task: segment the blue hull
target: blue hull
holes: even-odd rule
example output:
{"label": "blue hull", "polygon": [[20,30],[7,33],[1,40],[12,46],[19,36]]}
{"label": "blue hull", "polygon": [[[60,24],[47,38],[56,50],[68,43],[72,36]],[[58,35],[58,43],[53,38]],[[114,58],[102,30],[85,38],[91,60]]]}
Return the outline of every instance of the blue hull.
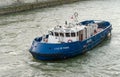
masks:
{"label": "blue hull", "polygon": [[[78,41],[69,43],[53,44],[45,43],[40,43],[40,42],[42,39],[42,37],[35,38],[29,51],[30,51],[30,52],[33,56],[35,59],[40,60],[52,60],[63,59],[73,57],[75,56],[83,53],[86,52],[91,49],[97,45],[108,36],[109,33],[111,33],[112,28],[111,24],[105,24],[101,25],[103,27],[104,25],[105,29],[103,31],[87,39],[82,41]],[[89,21],[85,21],[80,23],[85,24],[87,23],[85,22],[91,22]]]}

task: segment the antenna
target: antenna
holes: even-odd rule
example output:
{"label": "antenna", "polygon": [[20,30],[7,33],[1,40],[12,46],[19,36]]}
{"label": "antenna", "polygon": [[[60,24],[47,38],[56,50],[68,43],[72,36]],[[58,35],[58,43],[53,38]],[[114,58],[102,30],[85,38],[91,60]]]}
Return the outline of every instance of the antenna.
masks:
{"label": "antenna", "polygon": [[75,17],[78,17],[78,13],[76,11],[74,14]]}
{"label": "antenna", "polygon": [[78,13],[76,11],[74,14],[75,19],[73,20],[76,22],[78,22],[78,18],[77,20],[78,16]]}
{"label": "antenna", "polygon": [[65,21],[65,25],[67,25],[67,21]]}

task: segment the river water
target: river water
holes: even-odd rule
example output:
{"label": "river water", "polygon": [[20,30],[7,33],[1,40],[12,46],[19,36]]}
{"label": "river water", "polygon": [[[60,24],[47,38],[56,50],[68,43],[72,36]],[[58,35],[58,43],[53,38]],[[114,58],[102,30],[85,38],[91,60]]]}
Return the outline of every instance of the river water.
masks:
{"label": "river water", "polygon": [[[0,77],[120,77],[120,25],[120,0],[84,0],[86,1],[81,1],[71,4],[67,4],[59,6],[41,9],[19,13],[8,15],[0,16]],[[88,52],[82,55],[72,58],[60,61],[38,61],[34,60],[28,50],[30,48],[32,41],[35,37],[40,36],[45,33],[46,33],[49,28],[53,27],[58,24],[61,25],[63,24],[65,20],[69,19],[70,17],[74,12],[78,12],[79,14],[79,19],[80,21],[88,19],[103,20],[107,20],[111,22],[113,26],[112,34],[111,38],[110,38],[106,40],[96,47]]]}

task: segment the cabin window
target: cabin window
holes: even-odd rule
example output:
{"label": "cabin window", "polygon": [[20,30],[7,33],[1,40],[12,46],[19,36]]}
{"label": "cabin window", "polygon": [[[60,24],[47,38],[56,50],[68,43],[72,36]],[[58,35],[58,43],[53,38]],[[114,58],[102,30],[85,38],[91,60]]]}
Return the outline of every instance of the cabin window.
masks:
{"label": "cabin window", "polygon": [[75,37],[75,33],[71,33],[71,37]]}
{"label": "cabin window", "polygon": [[51,34],[52,35],[54,35],[52,31]]}
{"label": "cabin window", "polygon": [[60,33],[60,36],[64,37],[64,33]]}
{"label": "cabin window", "polygon": [[53,35],[53,32],[49,31],[49,34],[52,35]]}
{"label": "cabin window", "polygon": [[51,36],[52,34],[54,36],[53,32],[51,32]]}
{"label": "cabin window", "polygon": [[66,37],[70,37],[70,33],[66,33]]}
{"label": "cabin window", "polygon": [[59,33],[55,32],[55,36],[59,36]]}

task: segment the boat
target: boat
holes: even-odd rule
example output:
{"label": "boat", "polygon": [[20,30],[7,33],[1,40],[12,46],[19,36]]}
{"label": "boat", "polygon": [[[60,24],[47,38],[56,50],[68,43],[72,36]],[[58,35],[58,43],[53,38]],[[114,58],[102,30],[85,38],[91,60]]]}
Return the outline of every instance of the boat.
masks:
{"label": "boat", "polygon": [[68,23],[67,20],[63,26],[58,25],[48,31],[48,33],[43,35],[44,36],[37,37],[33,40],[32,44],[29,50],[33,57],[38,60],[57,60],[69,58],[79,55],[86,52],[90,50],[94,47],[100,43],[106,38],[109,36],[107,35],[111,35],[112,25],[109,21],[101,20],[86,20],[79,22],[77,19],[77,13],[75,13],[73,18],[74,22],[72,22]]}

